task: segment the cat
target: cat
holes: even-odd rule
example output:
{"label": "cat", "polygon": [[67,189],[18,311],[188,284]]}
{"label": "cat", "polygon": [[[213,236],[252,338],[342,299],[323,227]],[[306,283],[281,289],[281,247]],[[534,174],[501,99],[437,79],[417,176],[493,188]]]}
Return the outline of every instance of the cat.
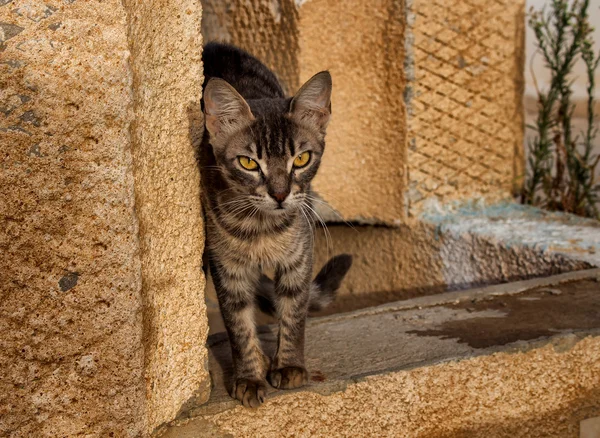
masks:
{"label": "cat", "polygon": [[[331,114],[332,79],[327,71],[317,73],[303,85],[293,98],[287,98],[274,73],[252,55],[236,47],[220,43],[209,43],[203,49],[204,78],[202,105],[205,119],[205,133],[201,149],[201,166],[206,227],[206,248],[207,260],[231,346],[234,369],[232,396],[248,407],[258,407],[264,402],[268,381],[274,388],[291,389],[307,384],[308,376],[304,359],[305,325],[308,311],[320,310],[332,300],[352,262],[351,256],[344,254],[332,258],[312,281],[314,230],[313,194],[310,185],[317,172],[325,147],[326,128]],[[272,361],[263,353],[256,332],[254,313],[257,307],[276,316],[279,322],[277,351]],[[273,281],[261,272],[267,268],[275,272]]]}

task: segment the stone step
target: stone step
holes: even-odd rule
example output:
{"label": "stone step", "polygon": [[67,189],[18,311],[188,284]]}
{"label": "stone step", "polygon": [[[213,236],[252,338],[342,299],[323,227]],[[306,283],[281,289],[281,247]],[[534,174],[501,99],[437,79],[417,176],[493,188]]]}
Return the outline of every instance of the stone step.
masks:
{"label": "stone step", "polygon": [[[344,436],[355,430],[360,437],[372,432],[382,436],[396,436],[387,429],[395,425],[406,427],[407,436],[431,436],[408,433],[417,423],[407,414],[435,409],[440,420],[445,419],[455,426],[422,424],[423,430],[448,431],[472,425],[474,436],[504,436],[477,434],[475,430],[504,431],[515,425],[501,423],[511,416],[532,422],[531,415],[555,410],[557,401],[562,401],[561,419],[541,415],[537,417],[564,435],[537,435],[533,433],[526,436],[571,436],[563,431],[574,429],[580,420],[600,415],[600,268],[549,277],[417,298],[347,313],[311,319],[307,326],[307,366],[311,373],[309,386],[293,391],[270,390],[265,405],[256,410],[246,409],[228,395],[231,377],[231,357],[226,334],[218,333],[209,337],[210,360],[209,365],[213,386],[209,402],[200,406],[187,405],[178,419],[165,433],[163,437],[220,436],[229,432],[236,436],[315,436]],[[521,408],[498,413],[487,421],[456,417],[457,406],[448,409],[456,415],[450,419],[442,407],[450,400],[468,400],[487,408],[498,402],[499,393],[504,403],[512,399]],[[276,344],[276,326],[262,326],[260,335],[265,351],[272,355]],[[342,424],[345,417],[366,417],[360,425]],[[325,424],[317,419],[325,411],[332,424]],[[310,414],[306,419],[292,413],[297,409]],[[357,391],[369,394],[368,398],[355,398]],[[436,387],[430,391],[420,389],[419,385]],[[420,375],[413,383],[409,383],[413,374]],[[378,414],[382,409],[388,413],[382,417]],[[292,416],[287,421],[281,415]],[[248,421],[241,427],[242,418]]]}

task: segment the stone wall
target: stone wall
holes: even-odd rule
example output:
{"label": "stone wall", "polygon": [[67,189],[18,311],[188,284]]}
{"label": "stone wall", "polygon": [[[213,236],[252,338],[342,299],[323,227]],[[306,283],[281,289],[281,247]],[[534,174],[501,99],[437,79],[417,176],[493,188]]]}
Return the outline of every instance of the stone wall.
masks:
{"label": "stone wall", "polygon": [[332,120],[328,128],[327,149],[314,185],[317,192],[347,220],[374,223],[396,224],[405,217],[406,138],[405,111],[402,95],[405,82],[403,66],[404,56],[404,3],[396,0],[379,0],[366,2],[359,0],[311,0],[299,6],[299,66],[301,83],[318,71],[328,69],[333,77]]}
{"label": "stone wall", "polygon": [[172,420],[187,401],[205,402],[209,391],[205,343],[207,327],[203,296],[204,280],[202,271],[203,233],[198,172],[194,149],[203,130],[199,104],[202,80],[200,20],[201,8],[199,1],[50,1],[11,0],[0,2],[0,142],[2,154],[0,210],[3,231],[0,237],[1,256],[0,345],[0,436],[146,436],[163,423]]}
{"label": "stone wall", "polygon": [[144,353],[142,339],[142,302],[137,221],[134,212],[134,191],[129,128],[133,115],[125,12],[119,0],[79,2],[14,0],[0,2],[0,82],[0,148],[2,153],[0,175],[0,278],[0,436],[25,437],[90,436],[139,436],[143,430],[144,402]]}
{"label": "stone wall", "polygon": [[202,271],[202,258],[204,239],[198,167],[195,158],[195,150],[202,135],[203,123],[199,104],[203,79],[201,57],[202,38],[200,31],[201,5],[198,0],[174,0],[166,2],[151,2],[144,0],[125,0],[124,5],[128,15],[129,40],[131,53],[132,89],[134,108],[134,121],[131,127],[132,151],[134,170],[136,210],[139,221],[139,230],[144,308],[145,380],[148,431],[175,417],[182,405],[192,399],[199,403],[206,401],[210,390],[205,343],[208,330],[203,296],[204,278]]}

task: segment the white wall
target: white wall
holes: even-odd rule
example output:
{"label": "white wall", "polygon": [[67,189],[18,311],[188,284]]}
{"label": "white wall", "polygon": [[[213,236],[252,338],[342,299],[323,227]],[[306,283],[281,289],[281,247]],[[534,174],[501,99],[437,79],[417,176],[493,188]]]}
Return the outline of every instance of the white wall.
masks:
{"label": "white wall", "polygon": [[[535,75],[539,88],[547,88],[550,76],[545,67],[543,58],[541,54],[536,54],[536,41],[535,36],[528,24],[527,26],[526,41],[526,64],[525,68],[526,86],[526,97],[535,97],[537,94],[534,84],[533,75]],[[587,98],[586,87],[586,74],[584,62],[579,62],[575,68],[574,98],[578,100]],[[600,0],[590,0],[590,4],[589,9],[591,25],[595,27],[594,38],[597,50],[600,50]],[[538,10],[545,5],[548,10],[550,7],[550,0],[527,0],[527,11],[532,7]],[[596,74],[596,81],[598,85],[596,91],[596,95],[600,97],[600,70]]]}
{"label": "white wall", "polygon": [[[526,123],[530,124],[534,123],[537,113],[537,94],[533,77],[537,80],[538,87],[543,90],[548,88],[550,76],[546,68],[541,54],[536,54],[536,40],[534,34],[527,23],[526,40],[526,55],[525,76],[526,84],[524,100]],[[581,60],[576,65],[574,71],[573,99],[576,104],[576,110],[572,121],[575,132],[579,134],[587,128],[586,112],[587,104],[587,94],[586,90],[587,84],[585,65]],[[600,51],[600,0],[590,0],[588,11],[590,15],[590,23],[595,29],[593,34],[596,52]],[[527,10],[533,7],[537,10],[543,6],[550,7],[550,0],[527,0]],[[596,73],[596,112],[600,114],[600,67]],[[532,139],[535,134],[533,130],[526,128],[525,134],[525,150],[528,155],[528,140]],[[600,135],[595,139],[595,153],[600,154]],[[597,180],[600,180],[600,165],[596,170]]]}

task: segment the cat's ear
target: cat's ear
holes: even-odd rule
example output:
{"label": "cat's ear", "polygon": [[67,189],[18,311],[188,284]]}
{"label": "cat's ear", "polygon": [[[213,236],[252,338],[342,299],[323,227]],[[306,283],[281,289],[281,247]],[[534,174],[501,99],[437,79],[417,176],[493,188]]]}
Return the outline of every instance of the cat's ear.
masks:
{"label": "cat's ear", "polygon": [[331,75],[326,70],[316,74],[303,85],[293,98],[290,105],[290,111],[294,118],[312,125],[324,134],[331,115],[331,104],[332,82]]}
{"label": "cat's ear", "polygon": [[219,78],[211,78],[208,82],[204,90],[204,103],[205,125],[211,136],[216,137],[222,135],[231,133],[251,122],[254,118],[250,109],[247,103],[239,93],[228,83],[224,80]]}

